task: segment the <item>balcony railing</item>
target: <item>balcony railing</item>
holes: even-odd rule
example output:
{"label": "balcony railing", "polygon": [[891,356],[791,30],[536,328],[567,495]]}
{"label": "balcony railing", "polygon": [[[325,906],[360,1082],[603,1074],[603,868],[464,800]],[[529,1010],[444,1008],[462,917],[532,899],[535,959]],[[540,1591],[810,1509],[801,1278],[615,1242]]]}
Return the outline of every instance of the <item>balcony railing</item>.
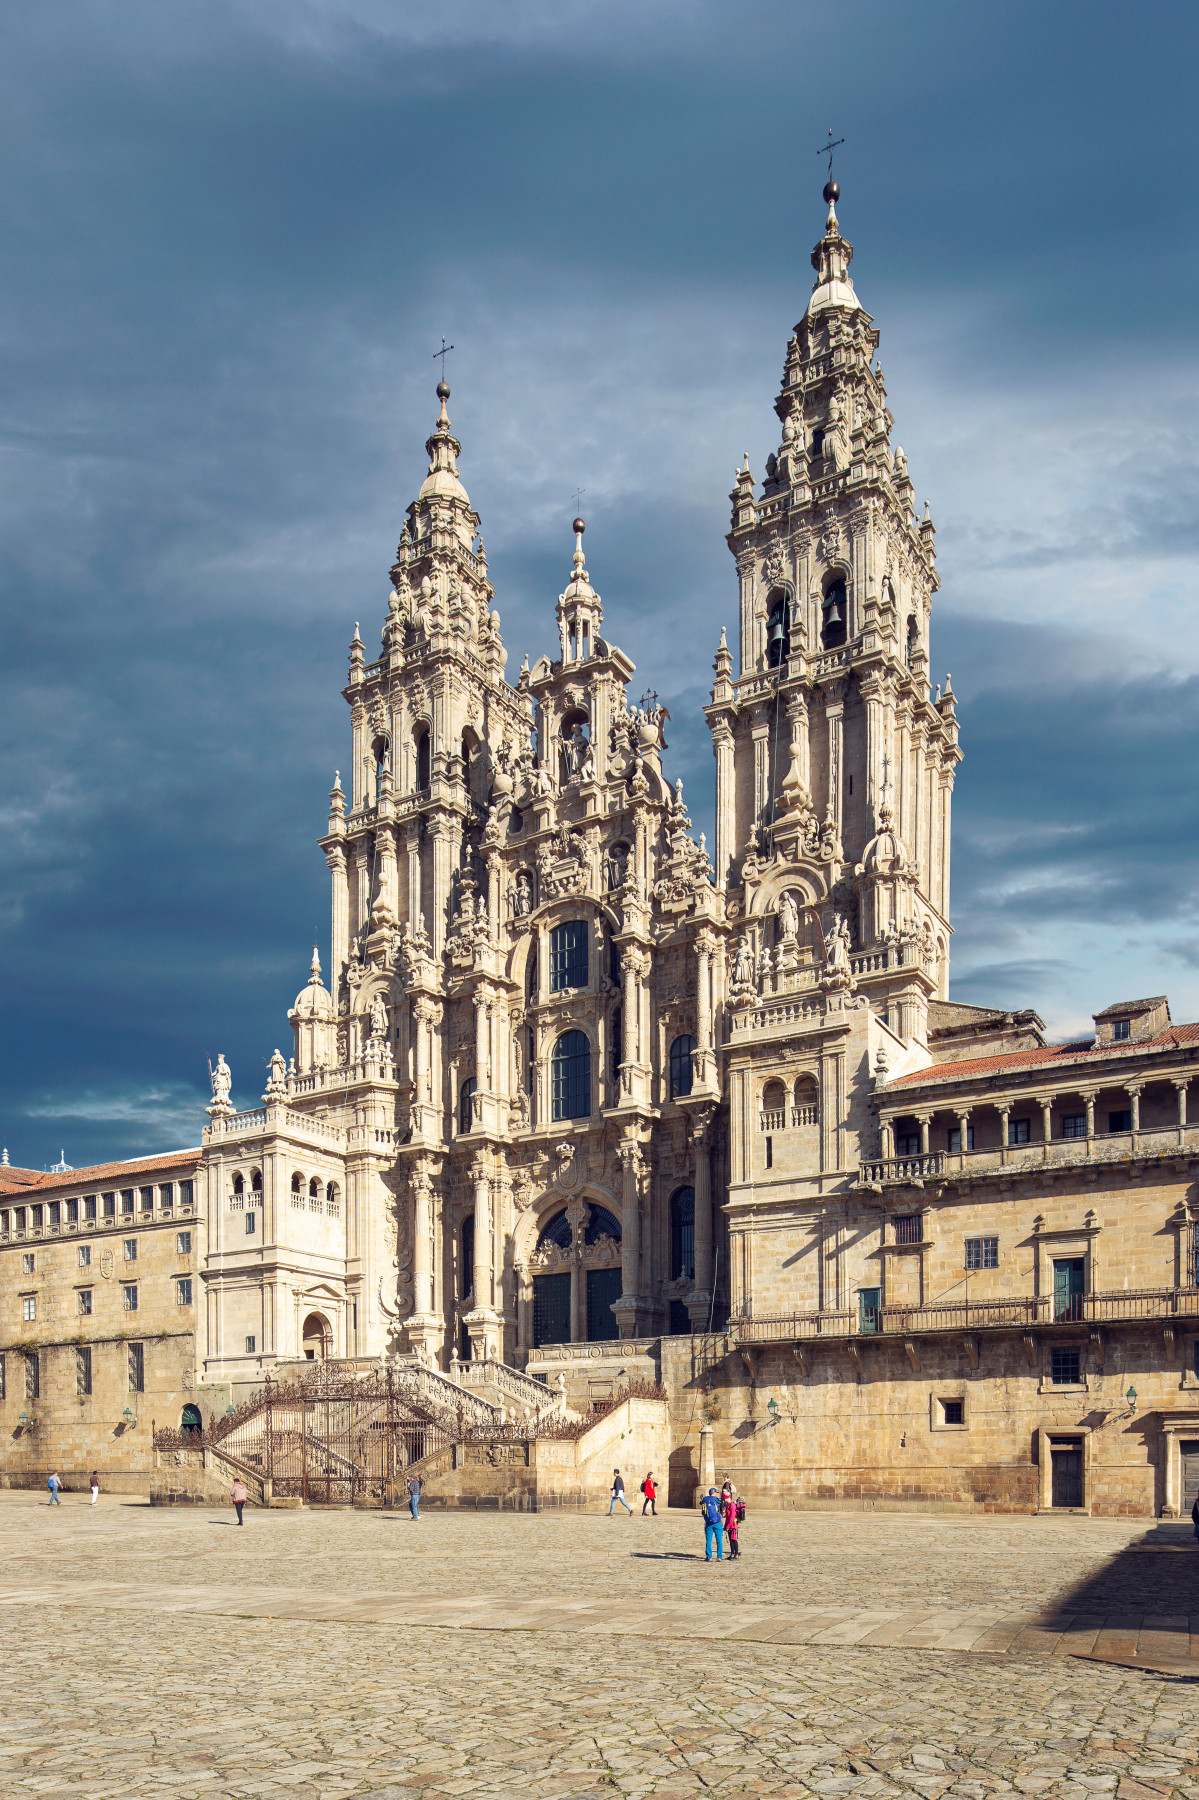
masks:
{"label": "balcony railing", "polygon": [[863,1184],[888,1184],[899,1185],[921,1183],[925,1180],[942,1175],[946,1169],[946,1152],[934,1151],[910,1156],[882,1159],[861,1163],[859,1180]]}
{"label": "balcony railing", "polygon": [[731,1327],[739,1343],[772,1343],[880,1335],[901,1337],[938,1332],[970,1332],[992,1330],[1025,1330],[1035,1327],[1199,1318],[1199,1288],[1165,1288],[1076,1295],[1027,1296],[987,1301],[964,1300],[947,1304],[868,1307],[856,1312],[831,1311],[739,1319]]}

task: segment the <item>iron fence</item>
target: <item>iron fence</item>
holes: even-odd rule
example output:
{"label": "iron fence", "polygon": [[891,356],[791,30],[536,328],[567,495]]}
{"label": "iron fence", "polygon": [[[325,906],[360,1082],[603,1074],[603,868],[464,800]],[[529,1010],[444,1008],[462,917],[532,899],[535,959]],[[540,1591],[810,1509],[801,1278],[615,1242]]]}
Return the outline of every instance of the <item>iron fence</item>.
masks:
{"label": "iron fence", "polygon": [[967,1300],[923,1306],[868,1306],[855,1313],[847,1311],[808,1312],[738,1320],[732,1325],[738,1341],[747,1344],[870,1335],[899,1336],[950,1331],[981,1331],[1065,1324],[1089,1324],[1165,1320],[1181,1317],[1199,1317],[1199,1288],[1171,1289],[1105,1291],[1095,1294],[1026,1296],[984,1301]]}

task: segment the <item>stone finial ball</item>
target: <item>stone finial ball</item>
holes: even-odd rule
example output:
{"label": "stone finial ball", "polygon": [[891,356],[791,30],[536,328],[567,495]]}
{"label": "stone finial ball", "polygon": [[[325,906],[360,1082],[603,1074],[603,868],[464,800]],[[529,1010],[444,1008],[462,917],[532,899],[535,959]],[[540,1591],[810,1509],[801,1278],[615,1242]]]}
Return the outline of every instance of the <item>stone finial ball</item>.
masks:
{"label": "stone finial ball", "polygon": [[573,531],[577,534],[583,533],[585,529],[585,524],[582,518],[577,517],[573,522]]}
{"label": "stone finial ball", "polygon": [[437,383],[436,392],[438,398],[444,401],[450,397],[451,390],[446,382],[442,380]]}
{"label": "stone finial ball", "polygon": [[834,180],[830,179],[826,184],[823,190],[823,198],[826,203],[833,204],[840,198],[840,191],[838,183]]}

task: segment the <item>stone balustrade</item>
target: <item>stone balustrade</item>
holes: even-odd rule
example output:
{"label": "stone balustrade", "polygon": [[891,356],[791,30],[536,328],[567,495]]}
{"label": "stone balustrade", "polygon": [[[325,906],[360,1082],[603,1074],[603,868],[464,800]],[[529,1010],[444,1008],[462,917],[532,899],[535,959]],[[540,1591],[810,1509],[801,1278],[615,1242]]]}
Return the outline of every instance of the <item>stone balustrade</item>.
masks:
{"label": "stone balustrade", "polygon": [[1008,1330],[1025,1331],[1035,1327],[1099,1325],[1199,1318],[1199,1287],[1111,1291],[1078,1295],[1028,1295],[988,1301],[966,1300],[922,1306],[877,1306],[854,1311],[828,1311],[738,1319],[729,1326],[738,1344],[798,1343],[816,1338],[832,1342],[866,1336],[907,1337],[932,1333]]}

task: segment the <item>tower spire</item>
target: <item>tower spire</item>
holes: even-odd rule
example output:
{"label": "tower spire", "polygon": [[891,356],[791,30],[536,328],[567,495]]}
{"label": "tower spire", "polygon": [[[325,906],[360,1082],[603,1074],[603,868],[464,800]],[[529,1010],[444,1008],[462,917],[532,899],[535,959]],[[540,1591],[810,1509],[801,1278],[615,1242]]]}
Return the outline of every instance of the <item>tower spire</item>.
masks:
{"label": "tower spire", "polygon": [[591,586],[585,564],[583,545],[585,522],[581,516],[576,516],[572,526],[575,536],[575,549],[572,560],[572,572],[566,588],[559,598],[557,613],[561,642],[563,663],[587,660],[594,653],[602,618],[602,606],[599,596]]}

